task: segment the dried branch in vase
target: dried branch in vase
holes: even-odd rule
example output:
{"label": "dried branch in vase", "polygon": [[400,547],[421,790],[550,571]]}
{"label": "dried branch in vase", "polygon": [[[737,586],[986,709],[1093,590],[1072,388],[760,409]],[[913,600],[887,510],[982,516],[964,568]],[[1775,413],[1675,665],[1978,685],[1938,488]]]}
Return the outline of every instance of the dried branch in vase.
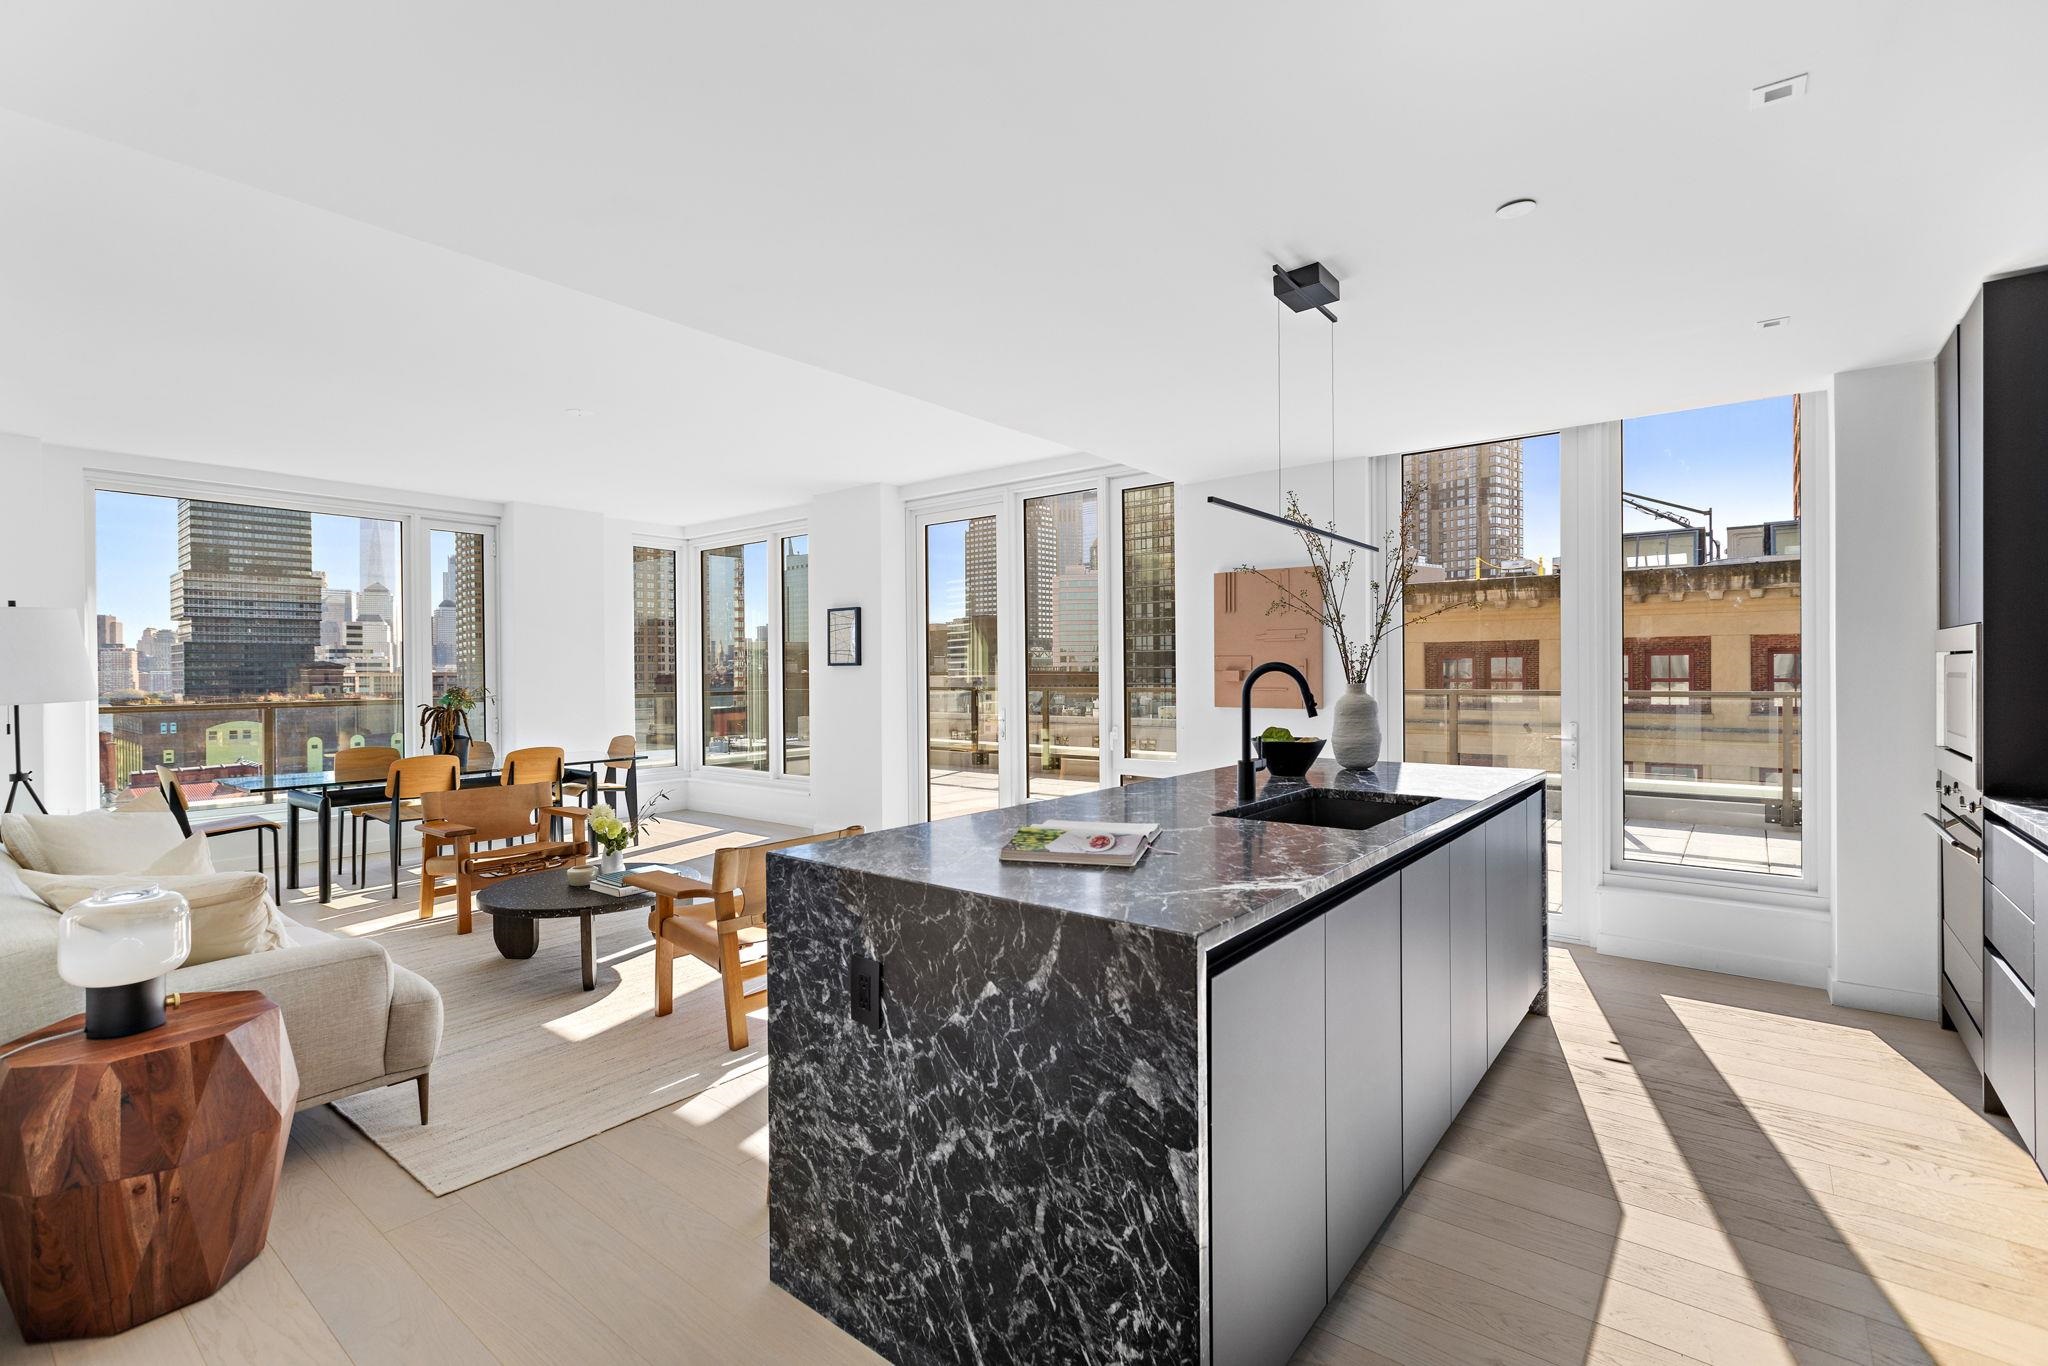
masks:
{"label": "dried branch in vase", "polygon": [[[1253,565],[1240,565],[1239,572],[1252,574],[1275,590],[1277,595],[1269,605],[1267,614],[1297,613],[1308,617],[1329,633],[1342,660],[1347,684],[1358,685],[1367,679],[1384,646],[1401,628],[1472,604],[1464,602],[1450,603],[1400,619],[1400,607],[1408,585],[1422,563],[1416,531],[1421,498],[1421,485],[1405,483],[1398,528],[1387,531],[1382,539],[1386,564],[1384,576],[1369,579],[1368,624],[1364,637],[1354,643],[1346,607],[1357,551],[1351,550],[1337,558],[1331,541],[1306,529],[1300,533],[1319,592],[1312,598]],[[1283,516],[1307,529],[1317,526],[1301,506],[1298,495],[1289,492]],[[1322,528],[1335,532],[1334,520]]]}

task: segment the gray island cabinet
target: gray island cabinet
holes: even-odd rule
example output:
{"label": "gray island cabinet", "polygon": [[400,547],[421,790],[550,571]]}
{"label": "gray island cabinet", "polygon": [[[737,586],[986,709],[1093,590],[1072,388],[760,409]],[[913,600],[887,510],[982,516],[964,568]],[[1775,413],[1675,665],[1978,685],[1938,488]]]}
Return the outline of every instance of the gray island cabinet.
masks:
{"label": "gray island cabinet", "polygon": [[[1202,772],[778,853],[770,857],[770,1266],[773,1280],[896,1362],[1284,1362],[1348,1275],[1521,1019],[1544,1006],[1543,776],[1533,771],[1388,764],[1364,774],[1319,767],[1304,780],[1265,779],[1250,803],[1236,800],[1231,770]],[[1019,823],[1057,819],[1158,822],[1158,847],[1131,871],[1000,864],[995,852]]]}

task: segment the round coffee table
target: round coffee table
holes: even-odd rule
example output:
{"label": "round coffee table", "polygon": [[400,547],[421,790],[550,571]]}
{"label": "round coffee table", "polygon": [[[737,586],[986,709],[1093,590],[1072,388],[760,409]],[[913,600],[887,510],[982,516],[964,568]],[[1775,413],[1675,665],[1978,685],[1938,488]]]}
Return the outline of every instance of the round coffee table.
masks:
{"label": "round coffee table", "polygon": [[[531,959],[539,946],[539,920],[576,917],[580,923],[582,980],[584,991],[595,990],[594,918],[598,915],[633,909],[644,909],[654,902],[653,894],[637,891],[622,898],[568,885],[566,871],[560,869],[501,880],[478,893],[477,907],[491,915],[494,944],[505,958],[515,960]],[[629,873],[658,865],[629,865]]]}

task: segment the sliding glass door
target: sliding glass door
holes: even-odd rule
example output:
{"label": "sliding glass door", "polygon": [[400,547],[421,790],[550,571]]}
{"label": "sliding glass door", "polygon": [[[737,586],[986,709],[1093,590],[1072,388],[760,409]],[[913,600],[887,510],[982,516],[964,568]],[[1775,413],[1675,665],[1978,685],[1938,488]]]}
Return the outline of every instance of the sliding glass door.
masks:
{"label": "sliding glass door", "polygon": [[1174,771],[1177,730],[1176,652],[1174,642],[1174,487],[1154,481],[1092,477],[1016,487],[915,507],[909,520],[910,593],[923,622],[911,664],[924,680],[912,716],[916,777],[915,809],[935,819],[1077,793]]}
{"label": "sliding glass door", "polygon": [[925,808],[931,820],[1004,805],[1002,749],[1004,734],[999,644],[1001,507],[928,518],[918,529],[922,584]]}

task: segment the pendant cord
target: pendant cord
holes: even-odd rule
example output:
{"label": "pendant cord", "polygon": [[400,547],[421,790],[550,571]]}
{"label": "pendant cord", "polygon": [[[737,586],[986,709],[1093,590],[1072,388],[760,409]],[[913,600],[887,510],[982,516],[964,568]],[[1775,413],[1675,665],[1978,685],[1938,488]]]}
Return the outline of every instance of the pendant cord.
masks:
{"label": "pendant cord", "polygon": [[1338,513],[1337,490],[1337,443],[1335,365],[1335,322],[1328,325],[1329,345],[1330,446],[1330,471],[1332,504],[1331,527],[1336,527]]}
{"label": "pendant cord", "polygon": [[1274,300],[1274,512],[1286,512],[1286,494],[1281,490],[1286,477],[1286,458],[1280,437],[1280,415],[1282,411],[1282,386],[1280,382],[1280,303]]}

